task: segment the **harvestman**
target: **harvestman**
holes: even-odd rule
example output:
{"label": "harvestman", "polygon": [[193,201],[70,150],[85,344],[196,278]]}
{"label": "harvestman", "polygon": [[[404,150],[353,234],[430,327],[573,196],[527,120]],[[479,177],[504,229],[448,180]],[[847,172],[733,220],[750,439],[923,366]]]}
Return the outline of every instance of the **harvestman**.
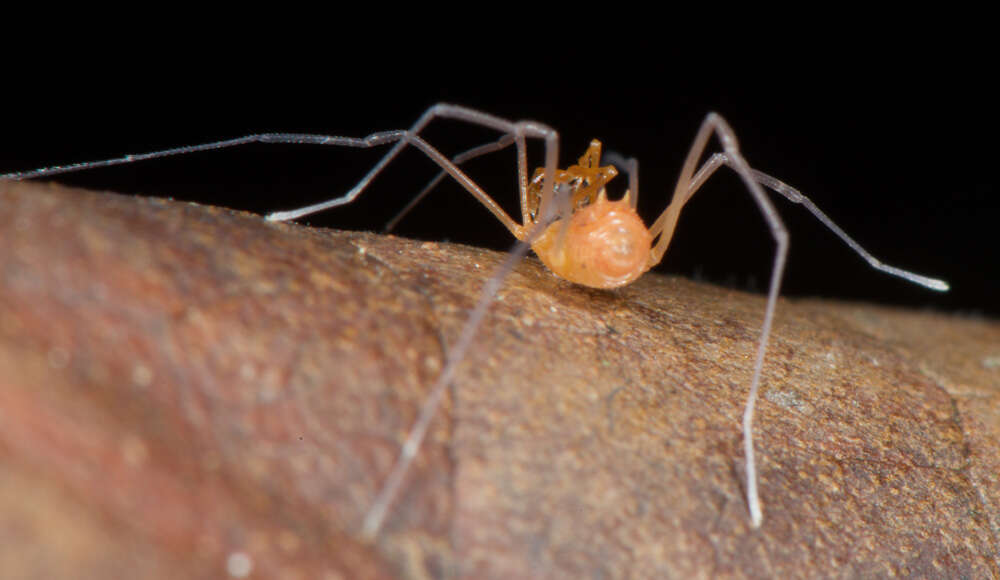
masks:
{"label": "harvestman", "polygon": [[[378,533],[442,399],[504,277],[531,248],[551,271],[567,280],[590,287],[609,289],[629,284],[661,261],[673,234],[682,207],[716,170],[725,164],[739,174],[768,222],[776,247],[765,312],[742,424],[746,470],[747,503],[752,525],[758,528],[762,522],[752,432],[752,424],[763,363],[789,244],[788,233],[761,184],[802,205],[876,269],[937,291],[947,291],[948,283],[887,265],[870,255],[797,189],[750,167],[741,154],[733,130],[721,116],[710,112],[700,126],[686,159],[671,202],[648,230],[635,212],[638,194],[636,161],[608,155],[629,174],[629,188],[621,200],[608,201],[604,185],[618,173],[613,165],[600,167],[601,144],[595,139],[577,164],[563,170],[557,169],[558,135],[554,129],[533,121],[513,122],[461,106],[439,104],[429,108],[409,130],[380,131],[363,138],[291,133],[269,133],[116,158],[0,175],[0,179],[27,179],[181,154],[220,149],[251,143],[320,144],[366,148],[389,143],[396,144],[346,195],[317,204],[267,215],[268,221],[286,221],[352,202],[407,144],[417,147],[443,170],[401,213],[405,213],[447,174],[454,178],[504,225],[520,241],[504,263],[486,283],[477,302],[419,414],[385,483],[365,516],[362,534],[372,540]],[[511,146],[516,145],[522,222],[518,225],[495,201],[457,166],[464,161]],[[503,137],[448,159],[418,135],[434,118],[449,118],[497,130]],[[525,149],[527,137],[545,140],[545,164],[529,180]],[[713,133],[724,149],[696,167]]]}

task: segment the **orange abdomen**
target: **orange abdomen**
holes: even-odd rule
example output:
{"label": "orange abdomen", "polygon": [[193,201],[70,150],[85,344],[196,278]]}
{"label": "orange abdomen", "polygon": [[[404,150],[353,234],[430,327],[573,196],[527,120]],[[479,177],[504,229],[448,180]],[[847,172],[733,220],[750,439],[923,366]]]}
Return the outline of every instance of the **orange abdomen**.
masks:
{"label": "orange abdomen", "polygon": [[557,275],[570,281],[590,287],[607,289],[623,286],[635,280],[647,270],[652,238],[647,229],[627,200],[608,201],[602,196],[592,204],[575,211],[570,218],[565,237],[560,245],[558,238],[563,225],[562,219],[552,223],[532,246],[542,262]]}

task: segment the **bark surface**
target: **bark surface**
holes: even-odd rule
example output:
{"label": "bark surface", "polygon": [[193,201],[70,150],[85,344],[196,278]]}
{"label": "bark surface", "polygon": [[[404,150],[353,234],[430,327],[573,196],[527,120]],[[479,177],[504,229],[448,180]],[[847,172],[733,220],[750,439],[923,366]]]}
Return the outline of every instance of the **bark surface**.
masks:
{"label": "bark surface", "polygon": [[755,431],[765,523],[753,531],[745,506],[740,421],[763,311],[763,297],[653,274],[618,292],[591,290],[557,280],[532,258],[510,274],[467,356],[377,542],[368,545],[357,538],[362,519],[485,282],[504,255],[475,248],[264,222],[259,216],[191,204],[96,193],[42,184],[0,182],[0,576],[19,578],[216,578],[224,574],[265,578],[485,578],[1000,577],[1000,323],[825,301],[780,301],[763,377]]}

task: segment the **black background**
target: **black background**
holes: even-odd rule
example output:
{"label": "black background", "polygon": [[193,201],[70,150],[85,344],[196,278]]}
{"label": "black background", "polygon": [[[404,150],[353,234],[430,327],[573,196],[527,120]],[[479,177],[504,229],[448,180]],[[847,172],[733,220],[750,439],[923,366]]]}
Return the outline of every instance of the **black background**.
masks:
{"label": "black background", "polygon": [[[592,138],[640,160],[640,212],[650,224],[666,204],[691,140],[706,112],[718,111],[732,124],[750,164],[801,189],[871,253],[889,263],[950,281],[954,290],[939,295],[873,271],[802,208],[774,197],[793,239],[783,292],[787,296],[821,296],[995,317],[1000,315],[997,152],[998,120],[991,56],[972,43],[957,46],[932,38],[911,38],[849,54],[838,50],[813,53],[791,43],[760,51],[737,46],[708,49],[699,45],[573,34],[539,46],[517,36],[486,32],[447,36],[383,34],[385,38],[335,42],[335,34],[316,42],[226,41],[184,47],[180,35],[153,46],[122,43],[98,54],[70,50],[18,60],[4,88],[7,120],[0,138],[0,172],[102,158],[265,131],[296,131],[361,136],[373,131],[408,127],[428,106],[441,101],[467,105],[511,119],[527,118],[545,122],[562,133],[562,165],[576,159]],[[128,193],[173,197],[264,213],[318,201],[343,193],[386,151],[321,147],[251,146],[237,149],[58,177],[62,182]],[[773,244],[763,219],[739,180],[723,169],[687,206],[660,270],[761,291],[770,272]],[[506,230],[458,186],[448,182],[400,225],[399,235],[506,249],[513,242]],[[316,226],[376,230],[435,174],[434,165],[412,150],[387,170],[355,205],[302,220]],[[517,211],[513,153],[504,152],[468,165],[468,172],[514,215]],[[443,121],[432,125],[425,136],[448,155],[490,139],[491,132]]]}

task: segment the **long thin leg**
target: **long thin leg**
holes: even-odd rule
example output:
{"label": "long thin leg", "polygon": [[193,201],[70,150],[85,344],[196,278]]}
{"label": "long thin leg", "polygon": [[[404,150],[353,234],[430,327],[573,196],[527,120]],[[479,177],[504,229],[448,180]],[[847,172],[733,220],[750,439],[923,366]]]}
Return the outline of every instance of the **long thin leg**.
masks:
{"label": "long thin leg", "polygon": [[[526,222],[524,234],[504,263],[485,284],[477,304],[464,325],[457,342],[449,351],[445,367],[422,406],[416,422],[408,434],[400,453],[388,477],[365,516],[362,527],[362,536],[369,540],[375,540],[387,514],[398,493],[413,460],[418,453],[430,424],[453,377],[458,365],[463,359],[493,298],[506,276],[527,253],[531,243],[544,229],[544,223],[529,226]],[[513,132],[519,151],[519,170],[522,188],[526,188],[525,167],[522,144],[524,135],[540,136],[545,139],[546,156],[544,172],[546,176],[541,207],[546,209],[552,202],[558,152],[558,133],[543,125],[527,122],[521,122],[516,125],[526,130]],[[526,200],[526,194],[522,194],[522,200]]]}
{"label": "long thin leg", "polygon": [[117,158],[52,166],[28,171],[0,174],[0,180],[25,180],[118,165],[128,164],[147,160],[229,148],[254,143],[281,144],[304,144],[361,147],[365,148],[397,141],[400,131],[385,131],[371,134],[363,138],[357,138],[323,135],[291,133],[264,133],[194,145],[184,146],[138,154],[127,154]]}
{"label": "long thin leg", "polygon": [[22,180],[125,164],[153,159],[229,148],[253,143],[330,145],[360,148],[368,148],[394,142],[398,144],[355,187],[343,196],[329,201],[290,211],[275,212],[267,216],[268,221],[286,221],[352,202],[381,170],[395,157],[405,144],[412,143],[439,164],[485,206],[513,233],[517,234],[522,230],[476,183],[455,167],[429,144],[411,131],[394,130],[374,133],[362,138],[323,135],[288,133],[275,133],[257,134],[236,138],[139,154],[128,154],[117,158],[55,166],[28,171],[0,175],[0,180]]}
{"label": "long thin leg", "polygon": [[[795,188],[767,174],[751,168],[751,173],[757,182],[782,195],[793,203],[801,204],[821,222],[875,269],[937,291],[947,291],[949,287],[948,283],[942,280],[922,275],[887,264],[874,257],[835,223],[806,196]],[[702,166],[692,179],[686,194],[665,210],[650,229],[654,237],[659,233],[658,228],[663,228],[666,217],[675,219],[681,208],[720,166],[726,165],[736,170],[734,163],[725,153],[715,153]]]}
{"label": "long thin leg", "polygon": [[[266,133],[139,154],[130,154],[111,159],[47,167],[30,171],[2,174],[0,179],[21,180],[125,164],[146,160],[228,148],[252,143],[328,145],[365,148],[391,143],[396,145],[354,187],[343,196],[296,210],[275,212],[266,216],[269,221],[286,221],[352,202],[407,144],[412,144],[437,163],[462,185],[518,238],[522,238],[526,232],[498,204],[469,177],[417,134],[435,118],[451,118],[491,128],[513,136],[513,141],[518,147],[519,166],[525,166],[524,137],[546,138],[546,166],[551,165],[554,176],[556,150],[552,145],[555,131],[543,124],[527,121],[513,122],[468,108],[443,103],[430,107],[408,131],[399,130],[378,132],[362,138],[294,133]],[[522,199],[526,197],[527,177],[522,175],[518,178],[522,188]]]}
{"label": "long thin leg", "polygon": [[[543,216],[551,215],[558,155],[558,133],[548,126],[532,121],[511,122],[473,109],[441,103],[429,108],[409,131],[385,131],[358,138],[304,134],[278,133],[261,134],[116,158],[0,175],[0,179],[20,180],[129,163],[150,159],[226,148],[255,142],[270,143],[337,145],[366,148],[393,142],[397,143],[358,184],[343,196],[315,205],[287,212],[276,212],[266,217],[273,221],[288,220],[353,201],[379,172],[409,143],[422,151],[485,205],[520,240],[506,261],[487,282],[473,311],[463,327],[457,343],[449,352],[446,365],[422,406],[417,421],[410,431],[390,474],[364,518],[362,534],[371,539],[376,536],[414,458],[418,452],[445,391],[452,381],[457,366],[464,357],[497,290],[506,276],[530,248],[530,243],[543,231],[543,224],[528,224],[527,189],[528,185],[525,137],[540,138],[545,142],[544,182],[539,213]],[[472,180],[453,163],[416,134],[436,117],[450,118],[484,126],[506,134],[496,142],[465,153],[474,156],[515,144],[517,148],[520,198],[524,226],[519,226]]]}
{"label": "long thin leg", "polygon": [[[755,178],[758,182],[779,193],[791,201],[802,205],[821,222],[832,231],[874,268],[885,273],[902,278],[913,283],[918,284],[937,291],[947,291],[950,287],[946,281],[917,274],[910,271],[886,264],[876,258],[869,253],[839,227],[807,197],[796,189],[775,178],[756,170],[751,170]],[[726,158],[724,162],[729,166],[732,161]]]}
{"label": "long thin leg", "polygon": [[[504,149],[515,142],[514,136],[510,134],[504,134],[500,139],[467,150],[457,155],[451,159],[452,164],[459,166],[469,160]],[[447,172],[442,170],[401,210],[384,226],[383,232],[388,233],[392,231],[401,219],[405,216],[420,202],[447,176]]]}
{"label": "long thin leg", "polygon": [[[542,124],[528,121],[513,122],[469,108],[441,103],[430,107],[408,131],[402,131],[395,135],[398,142],[352,189],[342,196],[320,203],[294,210],[271,213],[266,219],[273,221],[285,221],[352,202],[367,186],[402,150],[408,144],[414,145],[446,171],[490,211],[520,240],[525,236],[524,227],[515,223],[498,204],[470,178],[449,160],[420,137],[418,133],[436,118],[450,118],[494,129],[503,133],[513,134],[518,148],[519,159],[525,155],[523,149],[524,137],[544,138],[546,142],[546,175],[554,175],[556,159],[558,154],[557,135],[554,130]],[[521,183],[526,183],[526,178],[522,176]]]}
{"label": "long thin leg", "polygon": [[362,537],[369,542],[377,537],[386,516],[401,487],[410,466],[419,451],[428,429],[447,388],[451,383],[458,365],[464,358],[496,293],[505,278],[530,249],[530,238],[542,228],[534,228],[529,234],[528,241],[519,241],[504,262],[484,285],[477,303],[462,329],[458,341],[449,349],[445,367],[433,386],[421,409],[417,420],[407,436],[400,453],[389,475],[365,516],[362,527]]}
{"label": "long thin leg", "polygon": [[[749,167],[739,152],[733,131],[723,119],[713,113],[706,118],[691,148],[671,203],[650,228],[651,234],[659,238],[651,256],[651,264],[659,263],[671,238],[682,207],[719,167],[725,164],[738,173],[747,185],[765,216],[778,245],[775,257],[764,321],[749,395],[743,417],[744,444],[747,463],[747,499],[753,525],[758,527],[762,519],[757,488],[755,459],[752,438],[752,421],[762,367],[787,250],[788,236],[773,206],[764,196],[758,184],[765,185],[795,203],[801,204],[873,267],[878,270],[935,290],[946,291],[950,287],[943,280],[927,277],[883,263],[870,254],[840,228],[807,197],[796,189],[773,177]],[[726,153],[716,153],[692,175],[694,165],[703,152],[712,129],[716,131]]]}
{"label": "long thin leg", "polygon": [[[750,389],[745,407],[742,423],[746,464],[746,492],[752,527],[759,527],[762,521],[762,514],[757,486],[757,474],[752,432],[752,424],[762,368],[771,329],[789,244],[788,234],[775,208],[755,178],[749,166],[740,154],[735,134],[726,121],[716,113],[710,113],[703,122],[690,149],[674,192],[672,202],[657,221],[651,231],[655,235],[659,234],[659,239],[653,249],[651,259],[651,266],[659,262],[670,240],[682,205],[693,195],[692,185],[695,181],[695,168],[712,134],[717,136],[733,168],[741,177],[764,215],[777,246],[773,264],[765,313],[756,355]],[[702,182],[713,169],[699,172]]]}

